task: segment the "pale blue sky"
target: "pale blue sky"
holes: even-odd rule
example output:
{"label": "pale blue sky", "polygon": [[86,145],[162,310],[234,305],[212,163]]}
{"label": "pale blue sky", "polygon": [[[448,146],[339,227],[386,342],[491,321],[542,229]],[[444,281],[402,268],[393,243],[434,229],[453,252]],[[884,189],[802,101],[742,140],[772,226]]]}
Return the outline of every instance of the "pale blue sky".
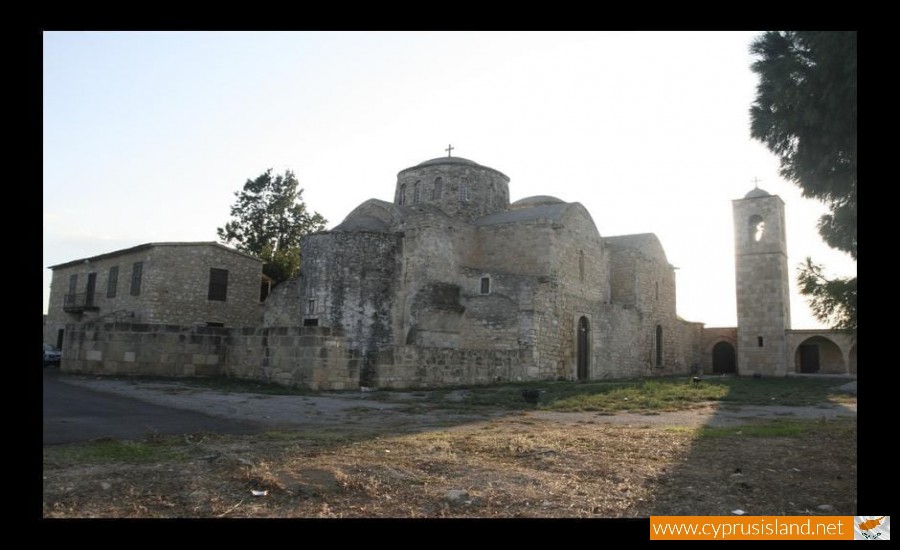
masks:
{"label": "pale blue sky", "polygon": [[[825,207],[801,196],[798,188],[777,176],[777,159],[749,135],[749,110],[756,88],[748,46],[756,32],[49,32],[43,38],[43,226],[44,313],[47,307],[52,265],[152,241],[216,241],[216,228],[228,221],[235,190],[267,169],[295,171],[309,207],[327,217],[331,228],[368,197],[392,200],[397,171],[444,154],[451,142],[454,154],[500,170],[510,177],[511,200],[544,193],[585,205],[603,236],[650,232],[658,235],[677,274],[679,316],[715,327],[736,325],[731,200],[743,197],[759,177],[759,186],[785,200],[791,272],[808,255],[827,264],[832,274],[855,274],[855,263],[821,243],[815,224]],[[794,287],[791,306],[794,329],[819,327]]]}

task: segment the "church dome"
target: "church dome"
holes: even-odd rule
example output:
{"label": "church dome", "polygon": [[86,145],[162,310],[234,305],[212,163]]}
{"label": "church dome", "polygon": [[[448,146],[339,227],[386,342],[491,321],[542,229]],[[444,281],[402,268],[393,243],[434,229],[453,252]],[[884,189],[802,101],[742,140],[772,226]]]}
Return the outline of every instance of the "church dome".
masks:
{"label": "church dome", "polygon": [[476,162],[460,157],[438,157],[418,164],[417,167],[433,166],[438,165],[459,165],[480,166]]}
{"label": "church dome", "polygon": [[529,208],[537,206],[556,204],[562,204],[564,201],[556,197],[545,195],[539,195],[537,196],[532,196],[524,198],[514,202],[510,206],[511,209]]}
{"label": "church dome", "polygon": [[745,195],[745,199],[755,198],[768,197],[772,195],[764,190],[757,187],[752,190]]}
{"label": "church dome", "polygon": [[504,210],[509,207],[509,177],[494,169],[461,157],[444,156],[428,160],[399,172],[393,203],[399,207],[415,207],[419,205],[433,205],[450,217],[471,221],[497,211]]}

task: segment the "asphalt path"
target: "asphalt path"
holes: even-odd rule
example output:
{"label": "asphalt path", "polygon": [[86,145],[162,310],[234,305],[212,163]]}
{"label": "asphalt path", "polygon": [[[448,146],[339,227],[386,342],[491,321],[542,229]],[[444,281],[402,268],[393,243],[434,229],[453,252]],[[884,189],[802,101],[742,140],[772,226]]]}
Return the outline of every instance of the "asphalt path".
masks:
{"label": "asphalt path", "polygon": [[43,376],[43,445],[50,445],[79,442],[108,438],[127,440],[140,440],[152,435],[171,435],[205,433],[246,434],[264,431],[262,424],[219,418],[192,411],[162,406],[135,399],[97,391],[66,383],[58,378],[58,368],[46,367]]}

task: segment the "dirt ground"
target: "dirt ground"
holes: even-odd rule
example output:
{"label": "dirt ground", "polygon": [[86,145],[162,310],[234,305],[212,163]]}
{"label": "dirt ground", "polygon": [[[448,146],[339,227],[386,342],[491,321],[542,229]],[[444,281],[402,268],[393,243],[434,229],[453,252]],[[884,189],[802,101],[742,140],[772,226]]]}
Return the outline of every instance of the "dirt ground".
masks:
{"label": "dirt ground", "polygon": [[465,389],[447,394],[442,402],[429,399],[429,392],[386,392],[295,395],[224,393],[179,382],[138,382],[70,377],[67,382],[214,415],[263,423],[266,431],[252,436],[191,435],[178,438],[149,435],[143,442],[100,442],[44,448],[43,517],[253,517],[257,518],[362,517],[415,518],[458,517],[506,518],[529,517],[645,517],[651,515],[727,515],[740,511],[753,515],[856,515],[856,401],[807,407],[722,407],[709,403],[686,411],[645,414],[564,413],[537,410],[515,411],[453,405],[465,398]]}

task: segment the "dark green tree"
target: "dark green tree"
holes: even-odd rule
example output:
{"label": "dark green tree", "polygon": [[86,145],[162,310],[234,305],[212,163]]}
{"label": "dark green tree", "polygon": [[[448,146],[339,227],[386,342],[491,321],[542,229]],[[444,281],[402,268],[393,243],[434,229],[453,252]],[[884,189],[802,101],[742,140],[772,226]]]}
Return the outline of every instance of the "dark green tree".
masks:
{"label": "dark green tree", "polygon": [[301,255],[300,250],[300,239],[304,235],[325,229],[326,220],[318,213],[309,213],[302,199],[303,190],[292,171],[288,170],[283,174],[273,176],[271,167],[254,180],[248,179],[240,192],[234,193],[237,198],[230,211],[233,219],[217,229],[218,238],[224,243],[231,245],[241,251],[257,256],[265,262],[263,272],[277,283],[296,276],[299,271]]}
{"label": "dark green tree", "polygon": [[[821,200],[831,211],[821,217],[818,224],[819,233],[829,246],[847,253],[856,261],[857,257],[857,31],[770,31],[762,34],[753,41],[749,50],[758,58],[750,67],[759,77],[756,97],[751,109],[751,136],[765,144],[780,160],[780,175],[800,187],[804,197]],[[808,259],[799,267],[798,280],[802,293],[806,296],[816,318],[836,328],[857,331],[857,277],[828,279],[822,273],[823,267]]]}

